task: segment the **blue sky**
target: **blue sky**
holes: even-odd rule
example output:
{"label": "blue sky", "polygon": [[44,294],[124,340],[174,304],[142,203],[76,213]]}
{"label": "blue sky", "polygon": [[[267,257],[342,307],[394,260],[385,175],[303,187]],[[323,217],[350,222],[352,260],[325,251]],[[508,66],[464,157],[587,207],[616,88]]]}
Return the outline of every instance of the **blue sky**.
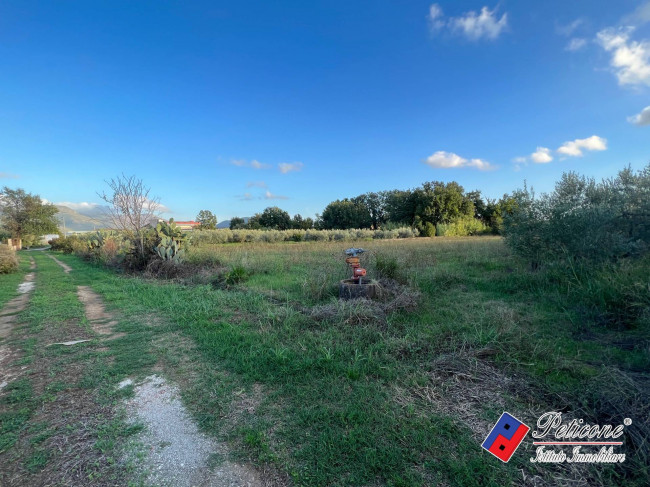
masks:
{"label": "blue sky", "polygon": [[598,178],[608,177],[627,164],[640,169],[650,160],[650,2],[621,0],[529,1],[363,1],[291,2],[73,1],[39,2],[4,0],[0,6],[0,184],[27,189],[53,202],[69,202],[70,206],[99,203],[96,193],[106,188],[103,181],[123,172],[142,178],[177,220],[194,218],[200,209],[211,209],[221,221],[234,215],[247,216],[273,205],[308,217],[322,211],[329,201],[370,191],[415,187],[428,180],[457,181],[468,190],[478,189],[495,198],[527,183],[540,191],[550,190],[563,171],[572,170]]}

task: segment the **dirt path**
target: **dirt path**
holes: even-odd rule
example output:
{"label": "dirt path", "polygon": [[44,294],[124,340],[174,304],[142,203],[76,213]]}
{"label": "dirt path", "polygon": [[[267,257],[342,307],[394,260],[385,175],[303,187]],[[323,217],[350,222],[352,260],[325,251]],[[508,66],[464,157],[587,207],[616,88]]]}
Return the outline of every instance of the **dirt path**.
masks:
{"label": "dirt path", "polygon": [[[29,330],[24,327],[14,329],[18,314],[30,305],[29,300],[34,288],[36,272],[30,272],[18,289],[19,295],[8,303],[0,313],[0,337],[11,336],[11,342],[0,341],[0,390],[4,397],[21,380],[31,393],[33,403],[25,427],[16,433],[12,449],[4,452],[0,464],[0,485],[14,486],[23,485],[112,485],[109,475],[116,475],[125,482],[134,475],[136,481],[145,480],[145,485],[181,487],[259,487],[279,484],[267,470],[231,461],[230,446],[202,432],[182,402],[179,387],[162,377],[173,377],[180,384],[183,379],[161,363],[134,369],[132,378],[122,381],[125,385],[135,384],[133,397],[122,402],[126,416],[122,416],[120,407],[106,400],[98,401],[96,384],[108,385],[103,376],[120,360],[131,360],[134,365],[140,358],[130,356],[132,345],[127,341],[113,340],[128,334],[114,331],[122,318],[121,314],[108,311],[101,296],[88,286],[77,286],[65,279],[64,293],[74,293],[83,306],[85,316],[92,329],[88,330],[72,304],[69,308],[68,318],[53,322],[46,318]],[[114,452],[123,455],[116,471],[106,452],[96,446],[111,427],[117,421],[124,421],[121,431],[142,423],[146,428],[133,438],[137,446],[117,438]],[[160,332],[148,347],[157,350],[178,345],[178,338]],[[144,329],[161,321],[157,314],[137,316]],[[64,297],[44,286],[43,291],[51,301]],[[68,274],[72,269],[54,257],[48,255]],[[190,362],[190,358],[176,348],[179,362]],[[38,467],[25,467],[27,461],[44,462]],[[34,302],[38,314],[43,312],[43,304]],[[126,465],[136,466],[133,474],[126,473]],[[136,380],[155,371],[161,375],[150,375],[144,380]],[[27,340],[32,340],[30,350],[23,348]],[[0,410],[13,410],[13,406],[5,404]],[[47,269],[53,278],[59,271]],[[46,428],[48,432],[38,433],[36,428]],[[36,262],[31,258],[31,269],[35,270]],[[79,387],[82,382],[93,386]],[[24,366],[18,360],[27,360]]]}
{"label": "dirt path", "polygon": [[[178,388],[159,376],[149,376],[135,388],[135,396],[125,403],[131,423],[145,423],[146,429],[137,439],[144,444],[147,455],[143,458],[142,470],[148,474],[147,483],[158,486],[189,487],[256,487],[264,485],[255,469],[228,460],[229,452],[228,447],[200,432],[181,401]],[[104,340],[111,340],[125,335],[125,333],[114,333],[114,327],[118,322],[115,315],[107,311],[102,297],[87,286],[77,286],[77,294],[85,309],[85,314],[93,329]],[[122,385],[132,385],[132,380],[127,378]],[[150,321],[157,321],[154,316]]]}
{"label": "dirt path", "polygon": [[17,317],[16,315],[25,309],[29,301],[31,292],[34,288],[35,284],[34,282],[35,276],[35,272],[26,273],[23,283],[18,286],[18,291],[19,295],[8,302],[0,312],[0,338],[4,338],[9,335],[15,323]]}
{"label": "dirt path", "polygon": [[85,314],[93,329],[98,335],[110,336],[110,340],[124,336],[124,333],[115,333],[113,329],[117,322],[113,314],[106,311],[102,298],[88,286],[77,286],[77,296],[84,306]]}
{"label": "dirt path", "polygon": [[[26,308],[30,298],[31,292],[34,288],[35,272],[26,273],[23,283],[18,286],[18,291],[19,295],[11,300],[5,305],[0,313],[0,338],[7,338],[11,333],[17,321],[17,315]],[[0,391],[19,375],[19,372],[9,366],[18,358],[18,351],[3,342],[0,346]],[[36,265],[32,258],[30,266],[30,269],[35,269]]]}
{"label": "dirt path", "polygon": [[228,460],[229,453],[226,445],[219,443],[200,432],[180,401],[178,389],[158,376],[150,376],[135,388],[135,396],[127,402],[127,410],[131,419],[145,424],[147,429],[139,438],[148,452],[143,465],[148,473],[147,482],[158,486],[191,487],[257,487],[263,485],[257,472],[251,468]]}
{"label": "dirt path", "polygon": [[53,256],[49,254],[47,254],[49,258],[50,258],[56,262],[59,266],[61,266],[66,274],[69,274],[73,269],[69,266],[63,262]]}

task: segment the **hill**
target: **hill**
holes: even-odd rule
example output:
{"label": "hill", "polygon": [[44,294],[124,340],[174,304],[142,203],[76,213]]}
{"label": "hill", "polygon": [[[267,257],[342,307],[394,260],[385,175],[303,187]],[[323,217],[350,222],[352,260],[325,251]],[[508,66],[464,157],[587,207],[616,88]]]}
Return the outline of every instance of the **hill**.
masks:
{"label": "hill", "polygon": [[107,225],[106,221],[100,218],[94,218],[80,213],[66,206],[60,205],[55,205],[59,212],[55,216],[59,222],[61,230],[66,232],[73,231],[91,231],[96,229],[105,228]]}
{"label": "hill", "polygon": [[[218,229],[226,229],[230,228],[230,220],[225,220],[223,221],[218,223],[217,226]],[[247,223],[248,223],[249,219],[249,217],[243,217],[244,222]]]}

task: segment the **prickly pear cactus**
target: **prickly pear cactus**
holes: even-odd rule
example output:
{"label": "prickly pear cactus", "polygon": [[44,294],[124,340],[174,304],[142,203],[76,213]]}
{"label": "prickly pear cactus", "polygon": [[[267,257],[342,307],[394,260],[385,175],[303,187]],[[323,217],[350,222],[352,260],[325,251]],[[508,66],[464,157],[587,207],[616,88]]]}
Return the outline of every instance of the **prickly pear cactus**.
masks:
{"label": "prickly pear cactus", "polygon": [[182,242],[186,241],[187,235],[174,223],[173,219],[170,219],[169,223],[163,222],[158,223],[156,229],[159,239],[159,243],[154,248],[155,251],[160,258],[167,261],[180,262],[185,251],[181,248]]}
{"label": "prickly pear cactus", "polygon": [[97,231],[94,235],[90,237],[87,243],[89,250],[98,250],[104,245],[106,236],[101,231]]}

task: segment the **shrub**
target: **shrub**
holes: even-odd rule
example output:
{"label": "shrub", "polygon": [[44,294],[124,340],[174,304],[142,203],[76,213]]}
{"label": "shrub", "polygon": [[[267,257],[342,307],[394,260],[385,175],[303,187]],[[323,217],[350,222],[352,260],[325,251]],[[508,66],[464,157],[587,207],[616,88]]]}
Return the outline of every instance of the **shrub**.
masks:
{"label": "shrub", "polygon": [[11,249],[8,245],[0,244],[0,274],[6,274],[13,273],[17,271],[19,266],[18,260],[13,249]]}
{"label": "shrub", "polygon": [[481,221],[472,217],[459,219],[455,222],[446,224],[438,224],[435,228],[435,234],[438,236],[470,236],[487,234],[492,232],[491,228],[486,225]]}
{"label": "shrub", "polygon": [[213,281],[212,283],[215,288],[224,288],[226,289],[244,282],[249,278],[250,274],[242,265],[235,265],[228,271],[219,273]]}
{"label": "shrub", "polygon": [[113,238],[107,238],[104,243],[99,252],[99,257],[101,261],[105,264],[110,265],[114,265],[118,263],[120,259],[120,252],[121,248],[120,244],[117,239]]}
{"label": "shrub", "polygon": [[230,271],[226,273],[225,278],[225,283],[228,285],[235,285],[244,282],[249,277],[249,273],[244,267],[240,265],[235,265]]}
{"label": "shrub", "polygon": [[301,230],[253,230],[249,229],[237,230],[222,229],[193,232],[188,239],[190,245],[195,246],[210,245],[228,243],[259,242],[274,243],[278,242],[323,241],[352,241],[378,239],[411,238],[418,235],[418,231],[408,227],[400,227],[395,229],[385,230],[355,229],[345,230],[318,230],[310,229],[305,231]]}
{"label": "shrub", "polygon": [[432,237],[436,236],[436,226],[434,225],[430,222],[425,222],[422,228],[421,235],[421,236],[426,237]]}
{"label": "shrub", "polygon": [[650,244],[650,165],[634,174],[629,167],[620,172],[616,178],[597,183],[592,179],[579,176],[574,173],[565,173],[552,193],[536,198],[534,192],[525,188],[514,193],[516,207],[504,217],[504,230],[506,241],[516,253],[529,260],[535,268],[542,262],[559,261],[571,261],[580,266],[606,261],[614,261],[624,257],[644,255]]}
{"label": "shrub", "polygon": [[62,236],[48,241],[48,243],[51,247],[51,250],[58,251],[69,254],[73,252],[72,239],[69,237]]}
{"label": "shrub", "polygon": [[533,271],[541,268],[563,286],[576,310],[592,322],[618,328],[628,328],[643,324],[649,314],[650,302],[648,294],[650,263],[647,256],[650,245],[650,164],[644,169],[635,173],[629,168],[620,172],[616,178],[599,182],[572,173],[564,174],[552,193],[536,197],[533,191],[525,188],[514,193],[516,205],[504,217],[504,228],[506,241],[516,254],[528,260]]}

